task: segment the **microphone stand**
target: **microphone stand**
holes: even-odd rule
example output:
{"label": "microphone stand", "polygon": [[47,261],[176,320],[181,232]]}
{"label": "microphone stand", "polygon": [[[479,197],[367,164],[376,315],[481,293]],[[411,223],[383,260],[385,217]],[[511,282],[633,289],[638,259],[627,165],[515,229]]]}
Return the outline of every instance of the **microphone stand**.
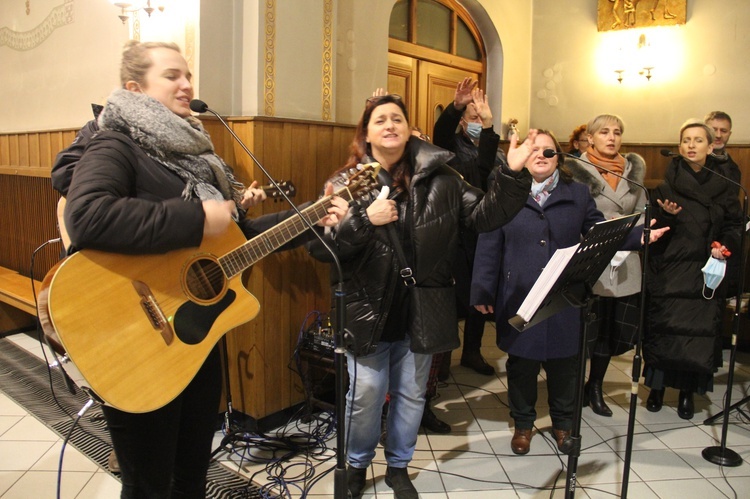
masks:
{"label": "microphone stand", "polygon": [[345,357],[344,336],[346,316],[345,311],[345,296],[343,280],[343,270],[336,252],[330,247],[284,191],[220,115],[208,107],[205,102],[195,99],[190,102],[191,110],[198,113],[208,112],[215,115],[232,136],[292,208],[300,219],[313,233],[331,255],[337,271],[337,282],[334,293],[337,311],[337,327],[334,333],[334,364],[336,380],[335,399],[336,426],[337,438],[336,467],[334,473],[334,499],[347,499],[348,495],[347,477],[345,455],[345,416],[346,372],[344,368]]}
{"label": "microphone stand", "polygon": [[[646,284],[646,275],[649,259],[649,246],[651,227],[651,208],[648,189],[642,184],[636,182],[631,179],[568,153],[563,152],[555,154],[561,154],[587,164],[598,170],[606,172],[637,186],[645,192],[646,204],[644,209],[643,250],[641,281],[641,289],[638,331],[632,370],[630,405],[626,441],[626,447],[623,470],[623,477],[621,493],[621,498],[627,498],[634,432],[635,417],[638,401],[638,390],[641,368],[642,333],[645,320],[646,296],[645,288]],[[547,152],[552,150],[546,150],[543,155],[549,158]],[[583,373],[579,373],[579,378],[583,377]]]}
{"label": "microphone stand", "polygon": [[[702,455],[705,460],[717,465],[735,467],[741,465],[743,461],[742,457],[734,451],[726,447],[729,413],[731,409],[731,399],[737,348],[737,342],[740,326],[740,313],[741,299],[744,288],[745,270],[745,259],[744,252],[746,236],[745,226],[748,216],[748,192],[741,184],[711,169],[697,163],[681,155],[662,149],[662,155],[672,157],[679,157],[687,162],[700,167],[739,187],[744,192],[743,207],[743,219],[741,228],[739,257],[740,257],[739,275],[735,305],[727,382],[727,389],[724,404],[721,438],[719,446],[710,446],[703,449]],[[705,420],[703,424],[710,424],[717,416]],[[749,398],[745,398],[736,406],[738,407]]]}

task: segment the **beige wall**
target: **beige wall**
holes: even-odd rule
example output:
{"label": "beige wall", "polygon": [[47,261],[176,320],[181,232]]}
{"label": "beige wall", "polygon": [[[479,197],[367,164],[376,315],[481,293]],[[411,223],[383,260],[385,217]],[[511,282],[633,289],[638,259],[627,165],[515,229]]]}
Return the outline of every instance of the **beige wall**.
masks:
{"label": "beige wall", "polygon": [[[687,118],[720,108],[735,116],[733,142],[750,144],[749,101],[742,98],[750,70],[744,62],[750,49],[750,31],[740,27],[750,19],[750,2],[743,0],[713,0],[709,2],[688,2],[688,23],[681,27],[597,33],[595,0],[532,0],[459,0],[476,20],[488,47],[488,89],[497,124],[505,124],[511,118],[519,119],[522,132],[531,126],[552,128],[564,139],[572,128],[599,113],[619,113],[625,120],[627,142],[673,142],[677,128]],[[0,68],[0,86],[3,90],[4,111],[0,116],[0,132],[78,127],[89,118],[88,103],[102,102],[118,84],[118,64],[122,46],[131,34],[117,17],[117,9],[106,0],[34,0],[27,16],[24,2],[0,2]],[[179,7],[141,20],[141,39],[163,39],[177,42],[187,51],[196,74],[197,95],[222,114],[253,116],[264,114],[264,75],[266,10],[269,0],[180,0]],[[323,120],[324,0],[274,0],[273,75],[274,117]],[[332,0],[333,15],[332,122],[355,123],[361,111],[362,101],[386,81],[388,20],[394,0]],[[610,66],[617,46],[633,46],[642,31],[654,42],[657,62],[652,80],[628,73],[619,85]],[[11,33],[29,31],[42,25],[50,12],[62,6],[70,9],[71,15],[45,39],[33,39],[20,49],[10,47],[19,37]]]}
{"label": "beige wall", "polygon": [[[750,17],[750,2],[742,0],[687,1],[687,24],[680,26],[597,33],[596,0],[534,0],[533,35],[533,60],[530,93],[532,126],[553,129],[561,140],[566,140],[573,128],[599,114],[607,113],[618,114],[624,119],[626,127],[624,138],[627,142],[672,143],[677,142],[679,127],[687,118],[704,116],[708,111],[719,109],[731,114],[734,122],[732,142],[750,144],[750,100],[744,97],[750,76],[750,67],[747,63],[750,50],[750,31],[746,28]],[[655,64],[651,82],[632,72],[625,72],[622,84],[618,84],[614,69],[619,47],[634,48],[641,33],[652,40]]]}
{"label": "beige wall", "polygon": [[[195,74],[196,95],[222,114],[251,116],[266,114],[264,103],[264,60],[269,56],[273,62],[273,116],[317,120],[323,119],[324,0],[182,0],[164,13],[140,17],[140,40],[164,40],[177,42],[188,56]],[[118,10],[106,0],[36,0],[28,17],[23,2],[0,2],[0,26],[23,32],[39,26],[54,8],[64,4],[70,11],[69,22],[54,29],[49,37],[22,51],[0,45],[0,66],[13,68],[0,74],[7,109],[0,117],[0,132],[70,128],[77,127],[89,119],[89,102],[102,103],[118,83],[118,67],[122,45],[133,33],[133,22],[123,25],[117,16]],[[333,49],[331,121],[355,123],[362,108],[362,101],[386,81],[388,20],[394,0],[333,0]],[[463,0],[468,10],[476,15],[488,41],[491,60],[489,86],[497,90],[490,95],[499,120],[515,117],[528,123],[528,90],[530,74],[530,3],[490,0]],[[273,50],[266,51],[266,13],[269,2],[273,7]]]}

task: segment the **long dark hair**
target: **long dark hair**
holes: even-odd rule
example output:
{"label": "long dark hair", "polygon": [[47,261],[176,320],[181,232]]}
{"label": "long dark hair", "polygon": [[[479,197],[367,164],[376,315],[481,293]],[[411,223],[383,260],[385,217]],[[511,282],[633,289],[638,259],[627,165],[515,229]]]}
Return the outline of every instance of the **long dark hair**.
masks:
{"label": "long dark hair", "polygon": [[[390,103],[396,104],[402,110],[408,126],[409,120],[408,111],[401,97],[395,94],[388,94],[367,99],[364,111],[357,125],[354,137],[349,147],[350,155],[345,165],[335,173],[340,173],[361,163],[368,157],[372,157],[370,145],[366,140],[367,136],[367,130],[372,114],[377,107]],[[411,165],[409,160],[410,156],[409,151],[412,140],[411,137],[399,162],[391,169],[390,174],[396,186],[406,189],[411,175]]]}

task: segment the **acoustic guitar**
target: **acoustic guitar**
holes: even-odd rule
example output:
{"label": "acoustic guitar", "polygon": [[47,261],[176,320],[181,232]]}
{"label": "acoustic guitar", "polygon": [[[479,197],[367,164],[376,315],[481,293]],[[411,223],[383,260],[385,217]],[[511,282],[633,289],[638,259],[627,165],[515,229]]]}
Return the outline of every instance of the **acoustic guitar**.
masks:
{"label": "acoustic guitar", "polygon": [[[38,316],[42,330],[49,346],[59,355],[65,356],[66,352],[53,326],[49,317],[48,306],[48,297],[49,285],[57,269],[63,263],[59,261],[48,273],[38,294],[37,300]],[[279,189],[270,184],[258,187],[265,192],[267,198],[272,199],[276,202],[285,199],[280,190],[290,198],[296,197],[296,188],[290,179],[282,181],[277,181]],[[61,238],[61,241],[66,251],[70,247],[71,241],[65,226],[64,217],[64,211],[66,204],[66,199],[63,195],[58,201],[56,212],[58,227]]]}
{"label": "acoustic guitar", "polygon": [[[92,390],[106,403],[123,411],[138,413],[151,411],[166,405],[182,392],[195,375],[218,340],[230,330],[253,319],[261,309],[257,299],[245,289],[241,281],[243,271],[307,230],[309,226],[295,215],[248,241],[234,223],[222,237],[205,238],[200,247],[177,250],[158,255],[127,255],[84,249],[68,257],[57,268],[50,271],[47,304],[50,322],[68,355]],[[350,202],[377,186],[378,163],[369,163],[347,171],[345,185],[333,194]],[[326,217],[331,206],[331,196],[326,196],[301,211],[311,225]]]}

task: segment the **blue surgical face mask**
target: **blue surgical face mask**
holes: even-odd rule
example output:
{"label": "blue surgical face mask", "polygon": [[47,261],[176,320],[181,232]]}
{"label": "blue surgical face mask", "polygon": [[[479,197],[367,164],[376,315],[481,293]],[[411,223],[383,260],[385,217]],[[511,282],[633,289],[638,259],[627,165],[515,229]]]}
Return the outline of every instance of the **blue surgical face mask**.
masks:
{"label": "blue surgical face mask", "polygon": [[[707,299],[712,299],[714,295],[714,291],[721,283],[725,274],[726,265],[726,261],[710,257],[707,262],[701,270],[702,270],[704,277],[704,282],[703,297]],[[711,289],[711,293],[710,296],[706,296],[706,292],[705,288]]]}
{"label": "blue surgical face mask", "polygon": [[473,140],[478,140],[480,136],[482,129],[482,125],[478,123],[472,122],[467,122],[466,129],[465,129],[468,136]]}

